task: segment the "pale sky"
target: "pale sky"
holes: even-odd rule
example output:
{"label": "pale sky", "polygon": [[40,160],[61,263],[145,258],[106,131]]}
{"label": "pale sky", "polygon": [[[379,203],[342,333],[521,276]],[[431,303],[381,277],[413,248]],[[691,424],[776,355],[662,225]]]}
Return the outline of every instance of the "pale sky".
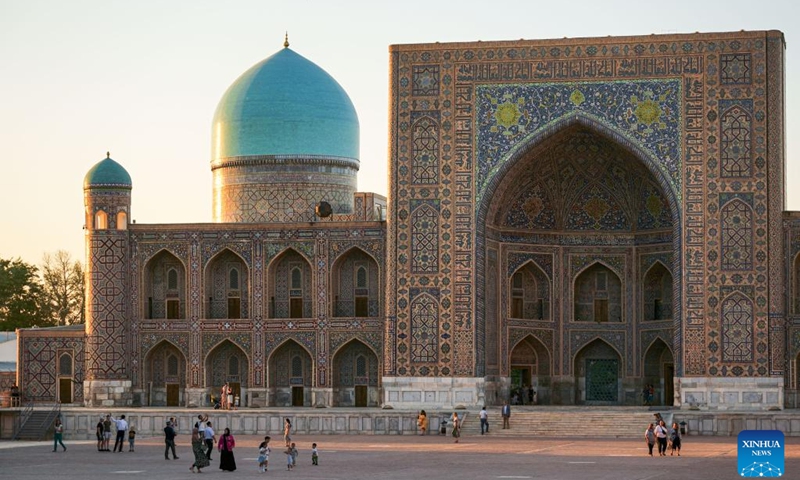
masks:
{"label": "pale sky", "polygon": [[388,48],[390,44],[557,38],[778,29],[786,36],[787,140],[787,209],[800,210],[800,8],[792,0],[673,0],[669,2],[644,0],[498,1],[262,0],[217,1],[81,0],[0,0],[0,147],[5,153],[0,160],[0,258],[17,258],[39,265],[43,253],[64,249],[80,260],[84,259],[82,179],[89,168],[105,157],[106,150],[130,172],[133,182],[132,218],[139,223],[210,222],[211,216],[210,136],[212,115],[225,89],[246,69],[282,48],[284,32],[288,31],[292,48],[330,73],[349,94],[358,112],[361,128],[359,190],[387,194],[388,120]]}

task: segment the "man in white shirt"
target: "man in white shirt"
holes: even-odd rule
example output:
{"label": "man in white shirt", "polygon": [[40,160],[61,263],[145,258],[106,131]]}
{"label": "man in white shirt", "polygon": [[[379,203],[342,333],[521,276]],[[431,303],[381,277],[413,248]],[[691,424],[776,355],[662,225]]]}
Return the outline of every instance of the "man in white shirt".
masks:
{"label": "man in white shirt", "polygon": [[127,417],[123,414],[119,419],[117,419],[110,417],[115,424],[117,433],[115,443],[114,452],[117,452],[117,446],[119,446],[119,452],[122,453],[122,448],[124,443],[125,435],[128,429],[128,422],[124,419]]}
{"label": "man in white shirt", "polygon": [[489,432],[488,416],[488,412],[486,411],[486,407],[484,406],[480,412],[480,416],[481,434],[482,435]]}
{"label": "man in white shirt", "polygon": [[206,455],[207,459],[211,460],[211,453],[214,447],[215,439],[215,433],[212,427],[212,422],[206,422],[205,433],[205,442],[207,449]]}

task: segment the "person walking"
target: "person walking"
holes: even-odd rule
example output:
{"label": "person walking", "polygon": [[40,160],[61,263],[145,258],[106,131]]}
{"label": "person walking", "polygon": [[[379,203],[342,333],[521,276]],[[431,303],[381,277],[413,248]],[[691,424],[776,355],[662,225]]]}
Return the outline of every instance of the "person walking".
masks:
{"label": "person walking", "polygon": [[503,406],[501,411],[503,422],[503,429],[510,429],[510,420],[511,410],[508,401],[506,401]]}
{"label": "person walking", "polygon": [[480,418],[481,431],[481,435],[485,435],[483,434],[489,432],[488,413],[485,406],[483,406],[483,407],[479,414]]}
{"label": "person walking", "polygon": [[180,458],[176,456],[175,445],[175,441],[176,433],[174,428],[172,422],[168,421],[164,429],[165,439],[165,459],[169,461],[169,453],[171,449],[173,459],[177,460]]}
{"label": "person walking", "polygon": [[455,439],[454,443],[459,443],[461,423],[457,412],[453,412],[451,420],[452,424],[452,435]]}
{"label": "person walking", "polygon": [[655,426],[655,430],[656,439],[658,443],[658,451],[660,456],[666,456],[667,442],[668,431],[663,420],[661,420],[658,425]]}
{"label": "person walking", "polygon": [[60,417],[55,419],[54,428],[54,443],[53,452],[57,452],[57,448],[59,444],[60,444],[65,452],[67,449],[63,442],[63,432],[64,428]]}
{"label": "person walking", "polygon": [[672,457],[677,450],[677,456],[681,456],[680,449],[681,451],[681,436],[678,424],[677,422],[673,422],[669,436],[671,452],[670,455]]}
{"label": "person walking", "polygon": [[228,384],[226,383],[222,386],[220,394],[220,406],[222,410],[224,410],[228,409],[227,400],[227,392]]}
{"label": "person walking", "polygon": [[194,458],[194,462],[190,468],[190,471],[195,472],[195,468],[197,469],[197,473],[201,473],[201,469],[211,465],[206,455],[204,447],[204,434],[200,434],[199,426],[196,425],[192,431],[192,437],[191,441]]}
{"label": "person walking", "polygon": [[230,432],[230,428],[225,428],[223,435],[220,438],[218,444],[218,450],[220,453],[220,469],[224,471],[236,471],[236,465],[233,450],[235,446],[235,438]]}
{"label": "person walking", "polygon": [[[125,436],[128,429],[128,422],[126,421],[126,417],[123,413],[119,419],[115,419],[113,416],[109,418],[115,423],[116,433],[115,446],[113,451],[116,452],[122,453],[122,449],[124,444]],[[119,450],[116,448],[119,447]]]}
{"label": "person walking", "polygon": [[269,445],[271,438],[270,436],[265,436],[263,442],[259,446],[259,454],[258,458],[259,470],[260,473],[264,473],[268,470],[269,456],[271,452],[271,449]]}
{"label": "person walking", "polygon": [[211,462],[211,454],[215,444],[216,439],[214,430],[211,422],[206,422],[206,426],[204,432],[204,441],[207,449],[206,454],[206,458]]}
{"label": "person walking", "polygon": [[317,466],[319,465],[318,460],[319,462],[319,454],[317,446],[317,443],[312,443],[312,451],[311,449],[312,457],[312,465],[316,465]]}
{"label": "person walking", "polygon": [[645,438],[648,449],[649,456],[653,456],[653,448],[656,442],[656,439],[654,431],[654,424],[650,423],[645,432]]}
{"label": "person walking", "polygon": [[417,422],[418,426],[421,432],[420,435],[426,435],[428,428],[428,419],[425,410],[421,410],[418,416]]}

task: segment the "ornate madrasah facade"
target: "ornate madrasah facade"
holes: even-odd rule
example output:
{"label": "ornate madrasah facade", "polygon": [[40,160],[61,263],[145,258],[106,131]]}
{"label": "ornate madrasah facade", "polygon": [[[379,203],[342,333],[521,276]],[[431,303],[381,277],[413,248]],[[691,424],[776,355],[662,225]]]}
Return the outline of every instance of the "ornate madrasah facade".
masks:
{"label": "ornate madrasah facade", "polygon": [[203,405],[228,381],[244,406],[471,406],[502,403],[514,388],[533,384],[540,404],[637,405],[644,385],[654,384],[657,402],[698,409],[777,409],[797,405],[800,324],[800,213],[785,212],[785,40],[779,31],[391,46],[389,197],[356,191],[360,131],[355,110],[343,88],[320,67],[286,47],[242,74],[223,95],[212,123],[213,222],[204,224],[131,224],[133,181],[122,166],[106,157],[84,177],[88,320],[82,327],[20,331],[19,382],[26,398],[96,406]]}

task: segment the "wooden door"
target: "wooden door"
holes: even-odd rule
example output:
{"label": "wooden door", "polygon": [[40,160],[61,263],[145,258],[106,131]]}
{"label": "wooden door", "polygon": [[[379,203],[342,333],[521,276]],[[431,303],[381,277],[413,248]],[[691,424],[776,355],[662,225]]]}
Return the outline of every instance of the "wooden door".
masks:
{"label": "wooden door", "polygon": [[303,298],[290,298],[290,318],[303,318]]}
{"label": "wooden door", "polygon": [[179,406],[179,384],[166,384],[167,394],[167,406]]}
{"label": "wooden door", "polygon": [[304,387],[292,387],[292,406],[304,406]]}
{"label": "wooden door", "polygon": [[59,378],[59,403],[72,403],[72,378]]}
{"label": "wooden door", "polygon": [[355,302],[355,317],[369,317],[369,312],[368,297],[356,297]]}
{"label": "wooden door", "polygon": [[368,387],[364,385],[355,386],[355,407],[367,407],[368,399]]}
{"label": "wooden door", "polygon": [[674,405],[674,364],[670,363],[664,363],[664,400],[663,405],[670,406]]}
{"label": "wooden door", "polygon": [[237,319],[241,318],[241,305],[240,298],[232,297],[234,298],[228,298],[228,314],[227,319]]}
{"label": "wooden door", "polygon": [[178,319],[180,316],[180,301],[175,299],[170,299],[172,300],[167,300],[166,304],[167,310],[167,319]]}

